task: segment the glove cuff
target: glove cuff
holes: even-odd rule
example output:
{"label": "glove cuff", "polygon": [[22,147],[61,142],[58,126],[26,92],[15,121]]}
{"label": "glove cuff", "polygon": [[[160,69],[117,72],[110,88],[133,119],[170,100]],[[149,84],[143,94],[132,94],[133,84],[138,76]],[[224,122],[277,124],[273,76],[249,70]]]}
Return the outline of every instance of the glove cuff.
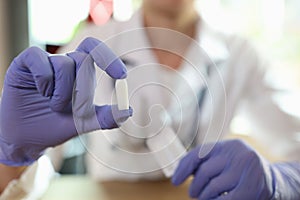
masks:
{"label": "glove cuff", "polygon": [[[41,146],[33,144],[29,144],[21,147],[17,145],[9,143],[5,141],[0,137],[0,163],[10,166],[16,167],[19,166],[26,166],[30,165],[43,155],[45,148]],[[29,148],[27,147],[32,146]]]}
{"label": "glove cuff", "polygon": [[299,192],[300,184],[300,163],[298,162],[292,162],[288,163],[277,163],[272,165],[272,169],[274,186],[274,190],[272,198],[272,200],[285,199],[295,200],[300,199],[300,190]]}
{"label": "glove cuff", "polygon": [[272,179],[272,190],[273,192],[270,200],[278,200],[280,196],[278,189],[277,181],[276,179],[276,175],[272,166],[270,166],[270,168]]}

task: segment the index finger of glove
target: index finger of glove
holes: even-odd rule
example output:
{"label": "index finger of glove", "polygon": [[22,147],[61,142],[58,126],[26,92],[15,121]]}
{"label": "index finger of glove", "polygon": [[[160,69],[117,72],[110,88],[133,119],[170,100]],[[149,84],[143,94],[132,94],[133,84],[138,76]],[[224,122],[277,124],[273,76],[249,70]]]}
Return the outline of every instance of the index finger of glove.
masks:
{"label": "index finger of glove", "polygon": [[82,41],[80,45],[78,46],[77,51],[83,52],[91,55],[95,63],[111,77],[114,79],[119,79],[126,78],[127,74],[127,70],[124,64],[121,60],[122,59],[118,58],[106,44],[94,38],[89,37]]}

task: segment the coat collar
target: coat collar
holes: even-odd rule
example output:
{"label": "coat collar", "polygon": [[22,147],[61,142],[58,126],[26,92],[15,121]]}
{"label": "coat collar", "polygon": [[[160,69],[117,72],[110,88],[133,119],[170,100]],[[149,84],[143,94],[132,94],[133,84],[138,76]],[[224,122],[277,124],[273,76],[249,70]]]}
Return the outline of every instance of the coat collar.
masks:
{"label": "coat collar", "polygon": [[196,38],[196,39],[199,43],[199,44],[205,51],[212,60],[216,63],[217,63],[221,62],[225,60],[229,57],[229,53],[225,42],[222,38],[221,34],[214,30],[210,27],[200,18],[198,24],[198,32]]}
{"label": "coat collar", "polygon": [[[196,34],[195,40],[201,48],[203,48],[205,52],[214,63],[219,63],[225,61],[229,57],[229,53],[223,38],[221,34],[214,30],[208,25],[204,22],[200,16],[197,25],[198,26]],[[141,8],[134,13],[134,14],[130,20],[121,24],[119,32],[124,32],[128,31],[133,33],[130,38],[136,42],[126,40],[122,41],[118,41],[123,45],[117,45],[120,47],[130,47],[130,49],[147,48],[152,48],[148,38],[143,29],[144,28],[143,21],[143,14]],[[143,59],[147,58],[150,60],[155,61],[156,59],[154,55],[149,52],[149,55],[142,58],[129,58],[128,62],[139,62],[139,59]],[[145,62],[145,60],[142,61]]]}
{"label": "coat collar", "polygon": [[[195,39],[198,43],[206,52],[213,61],[217,62],[225,60],[228,58],[229,54],[228,50],[224,41],[222,41],[222,37],[221,34],[212,28],[199,16],[197,27],[197,30]],[[140,8],[139,10],[135,12],[131,19],[129,23],[131,24],[131,28],[142,28],[144,27],[143,22],[143,16],[142,11]],[[144,38],[147,43],[149,42],[145,35],[144,34]]]}

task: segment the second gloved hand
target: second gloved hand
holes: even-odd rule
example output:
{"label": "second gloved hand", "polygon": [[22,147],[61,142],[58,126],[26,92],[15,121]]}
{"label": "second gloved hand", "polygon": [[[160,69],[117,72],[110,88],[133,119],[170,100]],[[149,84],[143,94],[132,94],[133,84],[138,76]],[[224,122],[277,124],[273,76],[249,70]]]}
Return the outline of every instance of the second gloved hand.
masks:
{"label": "second gloved hand", "polygon": [[193,180],[190,186],[190,197],[202,200],[214,199],[219,200],[255,200],[284,199],[295,200],[300,199],[300,194],[299,190],[300,184],[300,164],[296,162],[292,163],[279,163],[271,164],[258,155],[253,149],[240,140],[230,140],[228,141],[218,142],[214,145],[210,144],[203,145],[193,150],[185,157],[181,161],[172,179],[173,184],[178,185],[184,182],[190,175],[194,176]]}
{"label": "second gloved hand", "polygon": [[[124,65],[111,51],[106,45],[97,40],[92,38],[88,38],[81,43],[75,52],[65,55],[50,55],[39,48],[33,47],[25,50],[12,62],[6,74],[0,110],[0,163],[13,166],[28,165],[38,158],[46,148],[56,146],[77,135],[83,133],[98,129],[109,129],[118,127],[123,122],[132,115],[132,109],[119,111],[116,106],[105,105],[103,106],[97,106],[93,105],[93,100],[95,83],[94,62],[104,70],[114,79],[126,78],[126,69]],[[75,127],[74,120],[83,119],[84,123],[81,127]]]}
{"label": "second gloved hand", "polygon": [[219,199],[226,199],[230,200],[239,199],[247,199],[251,200],[264,199],[270,199],[273,193],[272,174],[269,164],[264,162],[251,148],[240,141],[236,140],[215,143],[215,146],[210,146],[211,144],[201,146],[193,150],[185,157],[181,160],[180,164],[173,177],[173,183],[176,185],[181,184],[189,175],[195,175],[190,187],[190,197],[200,199],[198,200]]}

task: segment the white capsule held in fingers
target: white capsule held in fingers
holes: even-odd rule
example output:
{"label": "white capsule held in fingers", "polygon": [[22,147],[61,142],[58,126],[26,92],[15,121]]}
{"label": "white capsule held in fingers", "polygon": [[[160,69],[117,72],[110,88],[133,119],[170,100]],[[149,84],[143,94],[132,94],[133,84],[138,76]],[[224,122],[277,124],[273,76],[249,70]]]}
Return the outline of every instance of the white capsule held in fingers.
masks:
{"label": "white capsule held in fingers", "polygon": [[115,85],[116,93],[118,108],[120,110],[124,110],[129,109],[129,104],[128,91],[128,87],[126,79],[117,79]]}

